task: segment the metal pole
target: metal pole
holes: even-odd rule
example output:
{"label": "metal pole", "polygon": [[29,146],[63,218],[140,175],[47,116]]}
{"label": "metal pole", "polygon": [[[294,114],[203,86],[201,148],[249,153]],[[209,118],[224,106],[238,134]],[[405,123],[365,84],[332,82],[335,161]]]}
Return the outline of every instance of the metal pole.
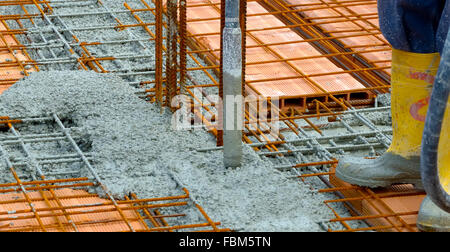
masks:
{"label": "metal pole", "polygon": [[225,26],[222,33],[223,49],[223,123],[224,163],[225,167],[229,167],[233,168],[241,166],[242,158],[242,138],[243,116],[243,109],[244,109],[242,93],[242,34],[240,26],[239,9],[240,4],[239,0],[225,0]]}

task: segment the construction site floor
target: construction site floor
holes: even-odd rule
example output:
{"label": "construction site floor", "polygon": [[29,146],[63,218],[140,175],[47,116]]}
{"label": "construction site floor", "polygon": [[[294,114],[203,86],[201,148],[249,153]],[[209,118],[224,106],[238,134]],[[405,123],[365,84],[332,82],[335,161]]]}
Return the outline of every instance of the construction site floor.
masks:
{"label": "construction site floor", "polygon": [[[318,0],[247,0],[243,6],[244,53],[244,92],[265,97],[280,97],[278,106],[280,130],[273,135],[269,120],[259,120],[247,112],[244,131],[245,157],[242,167],[231,171],[223,168],[221,148],[216,147],[221,132],[213,127],[217,122],[216,97],[221,92],[220,57],[221,2],[214,0],[188,0],[186,8],[186,35],[174,39],[179,45],[188,44],[184,69],[187,95],[192,102],[191,110],[194,127],[189,130],[174,130],[171,126],[173,115],[168,109],[161,113],[160,105],[165,103],[160,81],[169,82],[169,73],[163,70],[162,58],[158,59],[158,52],[166,56],[171,50],[158,29],[167,30],[167,11],[156,8],[158,1],[134,0],[12,1],[0,1],[0,109],[1,114],[0,149],[3,159],[0,178],[0,231],[334,231],[339,232],[368,231],[417,231],[415,224],[420,203],[425,195],[408,184],[384,189],[372,189],[353,186],[336,178],[333,170],[343,155],[375,158],[386,150],[392,138],[389,96],[391,49],[379,30],[376,1]],[[158,10],[164,15],[164,24],[158,24]]]}

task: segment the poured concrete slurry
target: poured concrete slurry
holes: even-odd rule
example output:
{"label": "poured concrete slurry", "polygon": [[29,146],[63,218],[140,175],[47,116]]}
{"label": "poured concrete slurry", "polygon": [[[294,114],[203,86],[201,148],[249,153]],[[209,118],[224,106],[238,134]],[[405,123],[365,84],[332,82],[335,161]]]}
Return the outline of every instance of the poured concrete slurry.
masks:
{"label": "poured concrete slurry", "polygon": [[[223,227],[247,231],[321,231],[316,221],[323,221],[333,218],[332,213],[322,202],[329,196],[310,189],[308,185],[288,178],[289,174],[282,173],[272,168],[269,162],[261,160],[253,150],[245,147],[245,159],[242,167],[230,171],[223,167],[221,151],[197,152],[196,149],[216,145],[213,136],[202,130],[186,131],[176,131],[171,128],[171,114],[160,114],[159,108],[138,98],[131,87],[113,75],[82,71],[49,71],[36,73],[17,83],[0,97],[0,114],[12,116],[28,116],[43,115],[54,112],[64,119],[72,134],[90,143],[89,152],[93,154],[93,165],[101,178],[114,195],[120,196],[133,191],[141,198],[166,196],[180,194],[180,189],[173,177],[175,176],[192,194],[205,209],[214,221],[222,221]],[[49,152],[54,148],[54,154],[58,154],[59,150],[55,146],[43,144],[28,144],[37,155],[42,151]],[[187,207],[184,211],[188,213],[185,223],[193,223],[201,219],[193,207]],[[6,166],[2,163],[1,174],[8,174]],[[58,167],[54,165],[52,172],[57,172]],[[35,131],[44,130],[38,127]]]}

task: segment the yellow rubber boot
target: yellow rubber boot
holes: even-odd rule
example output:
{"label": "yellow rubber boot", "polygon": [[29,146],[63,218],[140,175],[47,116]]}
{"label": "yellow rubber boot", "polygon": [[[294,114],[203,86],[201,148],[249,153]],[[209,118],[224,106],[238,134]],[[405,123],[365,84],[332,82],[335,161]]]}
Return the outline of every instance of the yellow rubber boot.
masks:
{"label": "yellow rubber boot", "polygon": [[411,183],[421,187],[420,162],[420,149],[425,119],[433,83],[440,63],[440,57],[438,53],[422,54],[407,52],[393,49],[392,63],[391,92],[391,106],[393,133],[393,138],[390,148],[380,157],[376,159],[369,159],[349,157],[342,158],[339,162],[336,171],[337,177],[352,184],[371,187],[385,187],[394,184]]}
{"label": "yellow rubber boot", "polygon": [[427,110],[433,84],[440,62],[440,58],[438,53],[428,54],[421,54],[401,51],[393,49],[392,61],[391,98],[392,125],[393,129],[393,137],[391,145],[387,152],[398,155],[408,159],[415,157],[420,156],[422,137]]}
{"label": "yellow rubber boot", "polygon": [[450,195],[450,101],[448,101],[445,116],[443,121],[438,152],[438,159],[439,175],[441,184],[446,192]]}

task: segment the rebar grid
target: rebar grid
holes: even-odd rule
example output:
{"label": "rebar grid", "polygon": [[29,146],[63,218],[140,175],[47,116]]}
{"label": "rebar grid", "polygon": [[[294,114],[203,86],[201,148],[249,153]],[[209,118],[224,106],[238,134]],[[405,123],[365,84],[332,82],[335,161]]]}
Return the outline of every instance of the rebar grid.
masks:
{"label": "rebar grid", "polygon": [[[0,184],[0,231],[18,232],[23,231],[73,231],[77,232],[82,231],[143,231],[147,232],[187,230],[194,231],[230,231],[217,227],[221,224],[211,220],[200,205],[193,200],[186,188],[182,188],[184,195],[146,199],[138,199],[134,193],[121,200],[115,199],[101,180],[92,165],[89,156],[82,151],[61,120],[56,114],[46,117],[11,119],[7,117],[0,117],[0,125],[9,127],[9,135],[0,137],[0,152],[14,179],[13,182]],[[186,216],[182,213],[170,214],[160,214],[167,209],[175,209],[189,204],[194,206],[205,219],[204,223],[180,225],[169,225],[169,221]],[[61,154],[54,156],[42,156],[32,148],[33,143],[64,142],[72,147],[73,153]],[[23,125],[28,124],[32,125],[41,123],[52,124],[58,132],[21,135],[15,125]],[[55,179],[48,179],[44,170],[45,165],[55,165],[60,166],[68,163],[80,163],[79,171],[60,171],[47,174]],[[85,177],[79,176],[83,173],[84,169],[89,175]],[[88,189],[98,193],[87,193]],[[15,148],[19,149],[21,153],[16,152]],[[103,199],[98,195],[104,195]],[[18,169],[14,167],[23,167]]]}
{"label": "rebar grid", "polygon": [[[257,86],[265,87],[266,86],[282,92],[288,89],[296,91],[281,94],[288,102],[296,104],[286,104],[286,107],[293,106],[305,108],[307,103],[315,98],[319,98],[326,102],[329,100],[338,103],[339,101],[335,96],[348,100],[359,99],[361,95],[366,99],[372,98],[372,94],[387,92],[388,75],[378,73],[377,70],[390,68],[387,66],[371,66],[369,61],[365,66],[358,66],[354,61],[360,58],[358,52],[348,50],[344,51],[333,44],[335,39],[342,38],[325,36],[317,31],[316,24],[308,24],[303,19],[288,17],[286,13],[290,14],[298,11],[278,10],[284,6],[275,8],[269,1],[248,1],[252,8],[252,13],[247,13],[247,17],[250,21],[246,30],[248,44],[247,49],[249,59],[246,63],[247,71],[250,78],[246,81],[247,91],[251,93],[266,96],[272,96],[266,90],[262,92]],[[210,1],[205,0],[204,4],[190,8],[191,16],[199,15],[199,18],[187,19],[190,34],[189,39],[194,40],[194,44],[199,44],[194,52],[205,54],[206,61],[217,70],[220,64],[220,45],[218,41],[219,31],[206,33],[201,30],[206,30],[204,21],[211,27],[219,27],[214,23],[220,21],[220,9],[217,1]],[[344,87],[345,91],[333,91],[333,86],[323,85],[326,76],[340,76],[332,81]],[[292,34],[298,33],[296,38],[283,41],[272,36],[275,31],[280,34],[289,33],[290,29]],[[254,77],[259,75],[264,76],[264,72],[258,73],[265,67],[271,67],[271,77],[263,78]],[[311,69],[310,65],[319,61],[331,64],[319,69]],[[368,49],[367,53],[375,53],[390,51],[390,47],[385,48]],[[297,24],[291,25],[282,24],[274,25],[277,20],[274,16]],[[298,57],[292,57],[292,53],[301,52],[315,51],[315,53]],[[262,16],[274,24],[251,23],[253,19],[260,21]],[[273,72],[277,66],[281,69],[290,69],[274,77]],[[347,83],[341,82],[342,77],[347,81],[347,74],[352,75],[357,81],[349,77]],[[364,90],[363,87],[374,87],[378,88],[371,90]],[[285,49],[293,46],[297,47],[294,51]],[[351,34],[347,37],[356,37],[364,35]],[[275,9],[271,11],[265,11],[263,7]],[[353,91],[355,85],[360,85],[356,92]],[[212,17],[203,17],[212,13],[216,14]],[[297,90],[300,84],[304,86],[301,90]],[[324,70],[324,68],[331,69],[335,68],[335,71]],[[281,106],[283,108],[285,104],[283,99]],[[257,55],[257,60],[250,60]],[[360,75],[366,76],[364,80]],[[257,50],[258,53],[251,53]],[[337,70],[340,68],[345,71]]]}
{"label": "rebar grid", "polygon": [[[20,6],[20,11],[25,14],[2,16],[2,20],[6,20],[21,29],[10,29],[9,33],[21,35],[21,41],[28,41],[23,46],[34,52],[35,62],[24,62],[28,65],[41,66],[44,70],[51,69],[73,69],[92,70],[103,73],[114,73],[127,81],[133,86],[139,88],[144,80],[155,77],[154,64],[150,62],[148,66],[143,65],[128,69],[119,66],[121,62],[132,66],[132,62],[147,60],[154,58],[149,50],[151,42],[146,38],[139,38],[136,34],[124,29],[136,26],[132,24],[124,24],[119,20],[118,15],[127,15],[131,13],[127,10],[112,11],[101,1],[74,1],[69,4],[83,3],[87,6],[91,5],[96,11],[81,13],[66,13],[58,14],[59,8],[67,8],[71,6],[51,6],[51,2],[45,2],[48,7],[42,8],[38,2],[9,1],[10,8]],[[87,37],[88,32],[110,30],[120,32],[128,38],[122,39],[114,39],[102,41],[82,41],[79,37]],[[134,48],[138,46],[145,54],[124,54],[116,53],[108,55],[99,55],[98,51],[101,51],[106,48],[121,45]],[[99,24],[95,25],[89,24],[81,26],[70,25],[66,24],[73,18],[82,18],[87,16],[106,17],[105,24]],[[138,88],[137,93],[141,92]]]}
{"label": "rebar grid", "polygon": [[[247,125],[249,124],[258,123],[258,119],[252,119],[250,115],[246,111],[246,120],[247,118],[246,126],[247,130],[260,141],[265,140],[269,142],[267,146],[271,151],[278,149],[274,146],[270,146],[270,141],[263,133],[264,130],[258,129],[254,130],[250,130]],[[303,115],[297,116],[303,113],[302,111],[292,110],[297,115],[289,116],[281,111],[282,116],[281,116],[280,120],[284,121],[286,125],[290,128],[297,127],[296,123],[292,120],[307,118]],[[311,100],[313,105],[316,109],[316,113],[320,113],[320,111],[324,109],[328,109],[326,105],[331,105],[329,104],[333,102],[327,102],[327,99],[323,102],[316,100]],[[200,98],[194,96],[193,100],[197,102],[205,110],[207,114],[212,114],[211,109],[207,104],[202,104]],[[220,11],[217,4],[210,3],[196,6],[207,7],[212,6],[216,12]],[[334,98],[336,105],[346,108],[342,99],[337,99],[335,96]],[[380,87],[376,87],[372,88],[364,89],[360,89],[357,91],[377,90]],[[274,141],[282,142],[284,138],[281,134]],[[252,142],[244,135],[244,140],[249,143]],[[198,116],[203,114],[196,111],[194,111]],[[337,93],[329,93],[330,97],[336,94]],[[213,122],[207,122],[206,125],[211,125]],[[217,135],[216,131],[212,130],[215,135]],[[383,86],[381,88],[386,88],[389,86]],[[202,21],[206,20],[203,17]],[[202,53],[206,51],[203,49]],[[193,51],[197,53],[200,51]],[[192,95],[194,93],[188,92]],[[192,34],[189,36],[194,37]],[[307,107],[310,108],[311,104]],[[196,18],[195,21],[199,21]],[[203,116],[201,120],[204,120]],[[265,127],[264,125],[259,127]],[[323,105],[325,107],[320,107]]]}
{"label": "rebar grid", "polygon": [[[194,108],[194,114],[200,118],[211,132],[218,137],[218,144],[220,147],[220,141],[221,135],[220,130],[217,130],[211,126],[212,122],[207,121],[203,115],[204,112],[213,118],[215,118],[214,113],[208,104],[202,104],[201,100],[188,90],[188,93],[193,96],[193,101],[197,103],[198,106],[200,106],[202,111],[197,110],[198,107]],[[197,50],[189,51],[187,53],[199,53],[203,56],[202,58],[212,66],[210,68],[217,70],[217,64],[213,61],[218,59],[214,54],[212,59],[208,56],[204,56],[207,53],[221,51],[216,49],[212,50],[207,48],[200,43],[197,42],[189,44]],[[343,96],[340,92],[329,92],[327,96],[321,98],[327,106],[336,106],[346,108],[343,102],[339,98],[349,98],[350,95]],[[311,106],[315,106],[317,111],[319,111],[319,103],[313,100],[315,98],[308,98],[303,101],[308,104],[307,107],[310,110]],[[354,90],[358,92],[366,92],[372,90],[377,91],[378,89],[385,90],[389,87],[386,85],[380,87],[364,88]],[[218,12],[221,10],[217,8],[217,4],[210,3],[206,4],[202,4],[194,5],[194,7],[199,7],[211,6]],[[363,102],[359,101],[355,103],[351,102],[354,105],[368,105],[374,101],[369,100],[364,100]],[[254,135],[261,135],[262,131],[258,129],[255,131],[249,130]],[[204,87],[213,87],[218,83],[209,75],[213,82],[210,86],[202,85]],[[283,111],[281,119],[284,121],[290,119]],[[187,22],[201,21],[205,21],[207,19],[196,19],[192,20],[188,20]],[[302,111],[294,110],[292,108],[291,112],[299,113],[303,113]],[[282,141],[283,136],[279,136],[275,141]],[[244,140],[249,143],[250,143],[249,139],[244,135]],[[250,116],[246,113],[246,119],[251,121]],[[188,35],[188,40],[193,37],[196,37],[191,34]],[[272,150],[276,149],[276,146],[268,147]],[[199,87],[197,84],[190,87],[192,88]],[[266,137],[262,136],[263,139],[269,141]],[[146,91],[152,92],[155,91],[151,89]],[[201,65],[198,69],[204,68]],[[219,96],[220,94],[220,84],[219,86]],[[206,72],[206,68],[202,70]],[[261,138],[257,137],[261,142]],[[329,97],[331,102],[328,101]],[[188,7],[193,7],[188,5]]]}
{"label": "rebar grid", "polygon": [[7,23],[4,19],[0,19],[0,70],[1,68],[0,77],[0,90],[2,91],[6,89],[13,84],[25,76],[28,76],[30,72],[37,71],[39,70],[37,66],[32,67],[23,62],[33,63],[27,51],[23,45],[18,41],[14,34],[10,34],[11,30]]}
{"label": "rebar grid", "polygon": [[[329,232],[347,232],[370,231],[407,232],[417,232],[416,221],[419,210],[406,207],[401,204],[411,205],[410,201],[414,201],[418,205],[426,195],[424,191],[415,189],[410,185],[398,185],[383,189],[373,189],[355,186],[339,181],[335,176],[334,171],[336,164],[332,164],[331,172],[300,175],[299,178],[303,179],[319,176],[328,176],[333,186],[333,187],[318,190],[322,193],[335,193],[338,197],[338,199],[323,201],[333,212],[335,218],[330,220],[331,223],[340,222],[344,228],[339,229],[327,227]],[[343,217],[333,209],[333,204],[344,204],[352,214],[352,216]],[[368,225],[365,227],[352,227],[352,223],[363,221]]]}
{"label": "rebar grid", "polygon": [[[284,0],[280,3],[287,9],[301,10],[301,14],[297,12],[296,15],[303,20],[305,24],[310,24],[316,29],[315,32],[323,37],[332,37],[341,36],[341,38],[327,42],[338,51],[343,52],[357,52],[350,57],[348,54],[343,57],[344,65],[355,64],[361,67],[369,67],[373,66],[384,67],[388,67],[382,69],[363,73],[373,76],[358,76],[367,81],[377,83],[389,82],[390,64],[390,45],[382,35],[379,28],[378,19],[377,6],[376,1],[356,1],[351,3],[342,0],[324,1],[322,0],[302,1],[300,5],[295,4],[300,2],[296,0]],[[314,3],[314,7],[307,6],[307,2]],[[351,37],[356,34],[366,34],[366,36],[362,36]],[[371,50],[380,50],[376,52],[371,52]]]}
{"label": "rebar grid", "polygon": [[[306,105],[307,111],[293,107],[286,111],[279,111],[281,116],[278,120],[283,122],[284,128],[280,131],[290,134],[294,133],[295,139],[289,139],[282,133],[275,135],[269,133],[267,124],[271,119],[254,118],[247,110],[244,134],[244,141],[262,156],[270,157],[271,161],[282,163],[274,166],[281,170],[289,170],[298,176],[317,177],[330,188],[336,188],[327,177],[334,174],[323,167],[316,169],[315,167],[335,165],[339,154],[352,151],[365,149],[369,150],[371,156],[379,155],[390,145],[392,129],[380,129],[362,114],[376,111],[388,111],[390,107],[359,109],[354,107],[367,106],[374,103],[368,99],[355,102],[338,92],[328,92],[326,99],[310,97]],[[355,55],[355,51],[347,49],[343,51],[335,44],[335,39],[343,39],[347,36],[334,36],[330,38],[326,36],[317,37],[303,40],[312,44],[318,42],[328,46],[329,53],[306,57],[289,58],[277,60],[256,62],[247,62],[246,66],[267,64],[275,62],[286,62],[298,60],[327,58],[335,60],[336,57],[343,57],[341,63],[351,58],[351,62],[347,62],[347,67],[353,67],[345,73],[367,74],[364,78],[372,84],[360,89],[355,89],[355,92],[363,92],[372,91],[377,94],[385,92],[389,87],[387,80],[390,74],[377,71],[389,66],[379,68],[373,64],[381,62],[367,61],[362,55]],[[337,217],[329,222],[339,222],[346,231],[380,230],[409,231],[415,230],[413,224],[404,222],[402,217],[405,213],[397,213],[391,209],[386,213],[386,209],[375,208],[380,214],[370,216],[355,210],[352,204],[354,199],[346,200],[344,194],[334,189],[327,189],[320,192],[334,192],[342,198],[336,201],[347,206],[354,213],[360,217],[342,217],[331,205],[334,201],[324,202]],[[186,40],[193,40],[190,53],[198,53],[215,71],[220,65],[220,50],[208,48],[196,37],[215,36],[218,33],[201,33],[196,36],[190,32],[189,25],[193,22],[208,22],[219,19],[213,18],[187,19],[188,35]],[[187,89],[195,104],[193,108],[194,114],[202,119],[208,129],[216,135],[220,146],[220,132],[215,131],[213,124],[218,122],[206,120],[204,114],[213,115],[213,102],[206,98],[210,102],[205,104],[202,97]],[[316,125],[313,121],[322,118],[327,118],[346,129],[347,133],[337,136],[327,136],[326,131],[322,129],[321,125]],[[384,197],[371,193],[369,189],[350,186],[342,190],[355,190],[364,192],[365,198],[370,205],[374,205],[371,198]],[[309,24],[274,27],[266,30],[276,30],[286,28],[318,29],[327,22],[320,24]],[[363,220],[368,226],[364,228],[353,228],[347,223],[352,220],[359,221]],[[354,119],[363,125],[366,130],[356,129],[348,123],[349,117]],[[220,14],[219,4],[210,2],[206,4],[200,4],[196,7],[210,7]],[[369,53],[386,52],[390,47],[363,51]],[[302,171],[310,169],[317,172],[305,175]],[[355,59],[360,63],[366,64],[363,68],[359,67],[354,63]],[[379,224],[385,222],[375,221],[381,218],[386,220],[388,224]],[[343,112],[330,109],[332,107],[342,108]],[[278,13],[296,13],[293,11],[278,11]],[[391,194],[395,197],[401,197],[406,194]],[[286,43],[273,43],[268,46],[274,46]],[[260,46],[250,45],[247,50]],[[206,151],[218,148],[203,149],[198,151]],[[392,216],[396,217],[396,221],[389,220]],[[250,34],[264,29],[255,29]],[[379,34],[379,30],[370,34],[371,35]],[[309,78],[318,77],[321,73],[316,76],[305,76]],[[247,18],[258,15],[248,14]],[[406,212],[407,217],[414,214]],[[246,85],[253,83],[247,80]],[[206,91],[201,93],[207,97]],[[304,121],[307,125],[299,125]],[[294,41],[296,44],[305,42]],[[362,78],[354,75],[357,80]],[[212,89],[217,85],[211,85]],[[350,142],[358,144],[347,144]],[[367,64],[372,64],[369,68]],[[338,73],[333,72],[329,75]],[[346,143],[342,144],[343,139]],[[187,10],[189,12],[189,4]]]}
{"label": "rebar grid", "polygon": [[[175,6],[172,9],[171,15],[168,15],[167,9],[163,7],[161,1],[151,1],[156,6],[161,6],[161,8],[151,8],[150,4],[145,1],[141,0],[142,8],[132,8],[125,1],[124,5],[132,15],[136,22],[135,27],[141,27],[149,37],[148,40],[155,40],[155,70],[155,80],[150,80],[142,81],[141,84],[150,85],[154,87],[145,89],[146,96],[152,102],[157,102],[163,106],[172,107],[170,102],[173,97],[181,93],[187,94],[191,91],[185,89],[191,89],[199,87],[210,87],[218,85],[217,81],[209,71],[212,67],[203,65],[196,55],[186,50],[188,41],[185,36],[180,36],[177,34],[185,34],[186,30],[181,22],[186,20],[186,12],[180,11],[178,18],[175,9],[181,9]],[[201,72],[212,84],[196,84],[191,74],[196,71]],[[145,17],[139,16],[150,13],[156,20],[154,28],[155,32],[149,28],[149,23],[144,21]],[[170,62],[166,62],[166,68],[163,72],[163,54],[167,60],[170,54]],[[168,31],[172,31],[170,38],[163,37],[164,30]],[[188,60],[194,63],[194,67],[187,67]],[[163,43],[163,39],[166,39],[166,44],[170,46],[169,50]],[[164,23],[164,19],[171,21]],[[167,29],[169,24],[173,28]]]}
{"label": "rebar grid", "polygon": [[[314,179],[318,179],[328,187],[317,191],[324,193],[334,193],[339,199],[324,201],[336,217],[327,223],[342,223],[343,230],[324,223],[324,228],[329,231],[344,232],[367,231],[371,230],[384,231],[417,231],[415,223],[418,213],[417,209],[405,212],[405,206],[398,206],[403,204],[411,206],[411,199],[420,204],[420,200],[425,196],[425,192],[415,189],[410,185],[396,186],[386,189],[372,189],[350,185],[336,178],[334,174],[334,170],[338,162],[339,154],[343,154],[347,150],[359,150],[368,147],[374,158],[382,153],[391,143],[391,129],[381,130],[363,116],[364,109],[357,110],[352,108],[342,114],[335,113],[335,119],[347,129],[348,133],[335,136],[314,135],[303,130],[304,135],[303,139],[291,140],[286,143],[294,145],[302,142],[302,148],[294,148],[280,153],[284,155],[293,155],[303,162],[292,165],[278,165],[277,169],[291,171],[296,175],[292,178],[299,178],[304,182],[314,184]],[[361,122],[369,130],[365,131],[357,130],[346,122],[345,113],[353,113],[353,117]],[[344,204],[353,216],[343,218],[332,204]],[[389,107],[371,108],[365,110],[385,109],[388,111]],[[259,154],[266,155],[274,155],[274,153],[267,152]],[[361,221],[365,223],[366,227],[361,227]],[[312,131],[318,131],[311,126]],[[345,139],[345,144],[339,143]]]}
{"label": "rebar grid", "polygon": [[[139,96],[145,94],[146,87],[155,83],[155,88],[149,89],[156,93],[157,100],[163,105],[167,105],[169,101],[165,98],[167,91],[163,77],[164,73],[162,68],[163,60],[163,48],[166,52],[162,42],[165,38],[163,34],[163,29],[158,30],[158,25],[154,22],[143,22],[137,14],[150,11],[157,17],[156,21],[162,23],[162,15],[156,15],[156,9],[151,7],[147,2],[141,1],[143,8],[134,10],[124,1],[123,9],[110,9],[100,1],[91,2],[83,1],[74,1],[69,4],[86,3],[99,10],[81,13],[76,12],[57,14],[59,11],[48,12],[59,7],[51,7],[49,2],[44,2],[51,8],[42,8],[35,2],[26,2],[18,1],[15,5],[13,1],[9,1],[8,6],[20,6],[24,14],[18,15],[6,15],[1,18],[17,24],[25,21],[29,22],[28,26],[21,25],[20,29],[11,30],[10,33],[19,34],[23,37],[22,40],[31,41],[23,46],[35,52],[36,62],[22,62],[30,65],[41,66],[45,69],[64,69],[68,67],[74,69],[92,70],[103,73],[113,73],[123,78],[133,86],[138,88],[136,92]],[[136,43],[147,54],[113,55],[96,55],[91,48],[121,45],[133,47]],[[85,32],[99,31],[109,29],[128,34],[128,39],[82,42],[78,37],[86,37]],[[81,18],[85,16],[108,16],[112,19],[110,23],[104,25],[70,26],[65,23],[72,18]],[[193,78],[186,71],[192,71],[205,70],[206,75],[215,81],[207,70],[211,67],[203,67],[197,59],[190,55],[191,60],[200,67],[186,68],[186,59],[185,54],[181,54],[180,71],[180,78],[184,83]],[[155,65],[150,59],[148,67],[135,67],[128,69],[123,69],[119,64],[123,62],[127,65],[136,65],[135,60],[147,60],[155,57]],[[136,30],[130,31],[130,28],[138,28],[142,27],[150,38],[136,35]],[[139,23],[124,24],[118,17],[122,18],[130,16]],[[156,42],[156,57],[148,50],[152,42]],[[42,17],[45,22],[38,24],[43,26],[48,25],[53,29],[41,29],[36,25]],[[58,36],[57,43],[46,38],[56,35]],[[148,95],[150,101],[155,101],[155,95]],[[55,56],[67,53],[67,57]],[[111,62],[105,67],[105,62]],[[170,76],[177,76],[176,72]],[[39,38],[33,38],[39,34]],[[174,72],[169,69],[168,73]],[[156,79],[150,82],[149,79]],[[36,44],[36,40],[41,41]],[[170,93],[174,96],[174,92]]]}
{"label": "rebar grid", "polygon": [[[321,97],[314,96],[304,97],[304,108],[292,106],[287,110],[279,111],[283,127],[277,135],[269,134],[268,123],[271,119],[256,118],[246,110],[246,123],[243,141],[274,163],[275,168],[282,170],[290,170],[296,176],[305,176],[318,179],[329,187],[335,187],[326,176],[332,174],[327,167],[337,163],[338,154],[363,148],[369,150],[371,157],[380,154],[390,143],[390,129],[379,129],[365,117],[364,113],[379,110],[386,111],[390,108],[357,109],[353,107],[373,105],[373,99],[361,99],[353,102],[347,94],[340,92],[326,92],[325,96]],[[349,74],[362,83],[369,82],[369,86],[354,90],[358,96],[361,92],[383,93],[389,88],[384,71],[388,66],[383,67],[379,65],[389,60],[369,60],[363,56],[389,51],[385,48],[367,49],[365,45],[357,44],[349,46],[344,43],[346,39],[368,36],[381,37],[374,27],[360,31],[345,29],[339,31],[324,27],[335,22],[339,23],[370,22],[374,15],[364,15],[358,16],[344,12],[339,14],[345,21],[339,21],[337,17],[326,16],[319,18],[307,16],[308,10],[302,9],[302,16],[298,16],[299,12],[293,8],[307,8],[316,10],[337,8],[351,8],[358,5],[369,4],[373,5],[375,1],[334,1],[326,4],[322,1],[315,3],[305,3],[301,5],[289,5],[281,1],[247,1],[247,3],[257,3],[265,6],[265,12],[247,13],[247,19],[276,15],[281,21],[294,23],[263,28],[247,27],[247,33],[258,39],[258,34],[266,31],[272,33],[286,29],[295,31],[300,35],[299,39],[285,42],[247,43],[246,50],[263,49],[276,56],[272,47],[308,44],[319,53],[313,56],[283,57],[251,61],[247,60],[247,67],[281,63],[289,66],[298,61],[325,59],[346,70],[326,73],[300,74],[300,79],[312,80],[329,75]],[[198,38],[218,36],[217,32],[205,32],[194,34],[189,30],[189,25],[199,22],[212,22],[220,20],[220,16],[186,19],[186,36],[180,35],[177,39],[189,45],[190,49],[185,54],[197,65],[183,70],[180,63],[180,75],[184,70],[190,85],[186,85],[186,92],[194,102],[193,114],[201,119],[208,129],[220,139],[220,134],[215,127],[216,120],[214,106],[214,101],[207,99],[209,103],[205,104],[204,99],[194,92],[194,88],[204,88],[201,95],[207,97],[211,93],[215,94],[219,84],[212,71],[216,72],[220,66],[217,62],[220,49],[204,44]],[[117,28],[118,32],[138,28],[144,29],[149,37],[135,37],[124,43],[143,43],[157,40],[155,23],[146,14],[157,15],[158,11],[167,15],[165,8],[151,8],[147,1],[142,0],[142,8],[131,7],[125,3],[125,10],[112,10],[94,13],[79,13],[60,15],[47,14],[50,18],[90,15],[120,15],[124,14],[132,16],[138,22],[125,24],[117,18],[113,19],[119,25],[100,25],[96,27],[74,28],[58,28],[60,32],[110,29]],[[364,214],[355,210],[352,204],[354,200],[344,200],[333,202],[325,202],[335,214],[337,218],[331,222],[338,222],[348,231],[359,231],[348,224],[349,220],[389,218],[397,213],[383,213],[365,218]],[[165,96],[167,92],[162,67],[160,73],[161,85],[146,89],[147,97],[154,101],[159,100],[162,104],[167,103]],[[338,124],[349,132],[341,136],[328,135],[326,128],[317,122],[321,118],[328,118],[330,125]],[[345,204],[354,213],[363,217],[341,217],[331,205],[331,203]],[[187,4],[187,14],[194,8],[204,7],[213,9],[215,14],[220,13],[219,1],[195,4]],[[394,231],[403,230],[405,223],[382,225],[365,221],[370,225],[366,230],[387,228],[393,226]],[[153,86],[156,82],[148,74],[138,81],[134,81],[134,85]],[[197,83],[192,75],[195,71],[199,71],[209,78],[210,84]],[[162,31],[167,28],[167,24],[161,21],[161,30],[157,45],[161,45],[161,53],[166,50],[163,44],[164,37]],[[334,192],[341,198],[347,197],[338,190],[330,189],[322,192]],[[355,127],[349,122],[349,118],[356,120],[363,126]],[[88,61],[98,66],[86,52],[81,48]],[[339,141],[349,139],[357,144],[343,144]],[[102,41],[103,45],[118,43],[121,41]],[[343,191],[361,190],[357,187],[347,187]],[[179,28],[182,29],[184,18],[180,15]],[[22,34],[20,30],[11,30],[11,34]],[[277,78],[279,80],[291,80],[290,76]],[[35,44],[29,48],[38,48],[44,45]],[[304,170],[313,171],[313,174],[303,174]],[[80,43],[76,41],[69,46],[76,47]],[[121,74],[120,70],[110,70],[110,72]],[[31,34],[41,34],[36,30],[31,30]],[[198,57],[204,60],[208,65],[203,65]],[[44,48],[55,48],[47,43]],[[160,97],[154,96],[157,89]],[[267,11],[268,7],[277,9]],[[32,16],[24,16],[27,20]],[[332,107],[339,108],[336,112]]]}
{"label": "rebar grid", "polygon": [[[390,46],[383,37],[377,25],[373,24],[373,20],[377,21],[378,17],[376,11],[376,3],[370,2],[360,2],[356,5],[354,4],[350,7],[337,1],[331,1],[333,4],[324,1],[320,1],[324,6],[307,9],[309,8],[294,8],[287,6],[286,1],[264,1],[263,5],[267,8],[272,9],[281,13],[283,22],[296,31],[300,35],[306,39],[317,39],[313,44],[316,48],[326,55],[328,54],[345,53],[340,55],[333,55],[330,59],[338,66],[345,70],[353,70],[369,68],[374,68],[373,71],[352,72],[353,76],[366,86],[379,86],[389,82],[389,76],[381,70],[389,69],[390,65]],[[368,52],[351,50],[347,45],[361,45],[361,40],[367,40],[371,41],[382,42],[382,46]],[[360,13],[368,7],[375,12],[375,16],[358,15],[348,8],[358,8]],[[380,58],[389,64],[380,65],[374,64],[379,62],[374,62],[374,59],[370,60],[364,55],[373,55],[376,59]],[[370,25],[369,29],[361,25],[359,22]],[[329,14],[329,13],[337,12],[339,16]],[[313,20],[318,15],[319,22]],[[339,8],[345,8],[346,11],[342,12]],[[291,11],[296,9],[296,13]],[[356,18],[351,15],[357,15]],[[319,21],[325,19],[327,21]],[[383,67],[378,69],[375,67]]]}

